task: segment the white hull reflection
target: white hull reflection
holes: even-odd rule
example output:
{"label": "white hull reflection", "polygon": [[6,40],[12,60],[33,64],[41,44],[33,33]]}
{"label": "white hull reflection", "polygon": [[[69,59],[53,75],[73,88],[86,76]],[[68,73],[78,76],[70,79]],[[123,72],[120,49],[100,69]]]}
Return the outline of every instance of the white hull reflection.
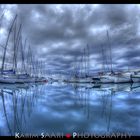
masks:
{"label": "white hull reflection", "polygon": [[115,83],[109,84],[93,84],[95,85],[91,84],[80,84],[76,83],[78,84],[71,84],[74,88],[79,89],[77,88],[82,89],[89,89],[93,91],[94,93],[97,92],[100,94],[102,94],[102,92],[106,92],[110,94],[110,93],[121,92],[127,92],[136,91],[140,91],[140,85],[138,82],[137,84],[135,83],[131,84],[133,83],[114,84]]}
{"label": "white hull reflection", "polygon": [[111,90],[115,92],[118,91],[129,91],[127,92],[131,91],[131,84],[129,83],[125,83],[127,84],[103,84],[101,85],[101,89],[107,90]]}

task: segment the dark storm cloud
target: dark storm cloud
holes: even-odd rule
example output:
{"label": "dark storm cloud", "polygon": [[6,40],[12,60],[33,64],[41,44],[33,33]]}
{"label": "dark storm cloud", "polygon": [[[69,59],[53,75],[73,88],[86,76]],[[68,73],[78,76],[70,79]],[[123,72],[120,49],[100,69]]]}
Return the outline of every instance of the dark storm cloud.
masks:
{"label": "dark storm cloud", "polygon": [[112,5],[48,5],[35,4],[29,5],[19,5],[21,4],[8,7],[2,4],[0,8],[6,8],[13,14],[18,13],[19,17],[19,21],[21,21],[23,25],[23,30],[24,38],[27,37],[36,56],[36,58],[41,59],[46,62],[46,69],[48,65],[52,71],[67,71],[72,69],[73,64],[76,60],[80,60],[81,55],[84,48],[89,43],[90,49],[91,70],[94,70],[97,63],[96,69],[101,69],[102,58],[101,49],[101,45],[106,51],[106,55],[110,54],[109,53],[108,42],[106,31],[107,30],[109,31],[110,39],[112,50],[113,63],[115,68],[119,68],[120,66],[125,68],[128,66],[132,68],[138,66],[139,55],[140,49],[140,39],[139,41],[140,33],[140,5],[120,5],[116,4]]}

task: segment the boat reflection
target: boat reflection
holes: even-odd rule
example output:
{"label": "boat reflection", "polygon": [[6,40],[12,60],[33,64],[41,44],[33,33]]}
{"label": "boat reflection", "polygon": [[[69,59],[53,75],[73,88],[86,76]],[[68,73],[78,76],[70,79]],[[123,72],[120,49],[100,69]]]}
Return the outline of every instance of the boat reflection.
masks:
{"label": "boat reflection", "polygon": [[[91,111],[90,111],[92,106],[93,108],[91,101],[92,103],[92,98],[93,98],[97,99],[97,95],[99,97],[98,100],[101,103],[102,109],[98,109],[99,112],[100,110],[100,116],[97,117],[101,118],[100,117],[105,120],[103,121],[106,122],[106,132],[110,132],[111,121],[112,115],[113,101],[113,97],[117,94],[124,92],[127,94],[132,93],[135,91],[139,92],[140,90],[140,83],[135,84],[137,83],[132,84],[128,83],[124,84],[103,84],[99,86],[94,86],[87,84],[80,84],[74,83],[76,84],[71,84],[75,92],[75,96],[77,103],[74,104],[76,104],[83,107],[83,111],[87,119],[90,120],[91,117],[93,120],[94,114],[95,114],[93,110]],[[96,93],[96,97],[94,96]]]}
{"label": "boat reflection", "polygon": [[[59,83],[45,84],[39,83],[41,84],[27,85],[0,85],[0,97],[1,123],[0,132],[4,135],[14,135],[16,131],[23,134],[28,133],[34,133],[41,134],[42,131],[51,132],[57,132],[61,131],[67,133],[72,133],[73,131],[84,132],[95,132],[100,133],[101,131],[110,133],[114,131],[115,127],[118,131],[123,129],[127,131],[127,128],[131,129],[129,125],[133,116],[128,114],[129,110],[133,114],[137,113],[138,108],[134,107],[138,101],[139,95],[134,93],[140,92],[140,84],[106,84],[93,86],[92,84],[71,84]],[[127,123],[124,122],[123,116],[127,117]],[[117,123],[121,124],[121,128],[116,128]],[[137,135],[137,129],[133,128],[133,129]],[[134,108],[131,111],[130,108]],[[66,126],[69,125],[69,127]]]}
{"label": "boat reflection", "polygon": [[74,83],[69,85],[71,85],[71,86],[77,89],[85,89],[83,90],[89,89],[93,91],[100,91],[100,92],[105,91],[112,92],[110,91],[117,92],[127,92],[136,91],[140,91],[140,83],[131,83],[115,84],[98,84],[100,85],[96,84],[98,85],[86,84],[82,84]]}
{"label": "boat reflection", "polygon": [[[26,123],[27,118],[30,118],[33,110],[37,101],[37,97],[41,90],[42,83],[38,84],[18,84],[20,85],[16,84],[0,84],[0,94],[2,102],[3,110],[3,115],[5,118],[6,126],[7,124],[8,134],[10,136],[14,136],[15,134],[15,132],[23,133],[27,126],[28,128],[29,124]],[[7,135],[7,131],[6,134],[4,135]]]}

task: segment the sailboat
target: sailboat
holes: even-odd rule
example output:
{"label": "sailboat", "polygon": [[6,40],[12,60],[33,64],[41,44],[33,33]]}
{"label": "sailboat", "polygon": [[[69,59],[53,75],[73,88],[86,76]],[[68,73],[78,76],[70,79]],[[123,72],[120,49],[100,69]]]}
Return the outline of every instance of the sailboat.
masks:
{"label": "sailboat", "polygon": [[113,74],[114,79],[114,83],[131,83],[132,81],[131,77],[131,73],[121,72],[123,73],[118,73],[114,75]]}
{"label": "sailboat", "polygon": [[2,64],[0,76],[0,82],[5,83],[3,82],[10,83],[15,83],[16,78],[15,75],[15,71],[11,70],[4,70],[4,66],[6,54],[8,43],[10,36],[10,35],[12,31],[12,29],[16,20],[17,16],[18,15],[16,15],[12,23],[9,31],[8,34],[5,46],[4,47],[4,52],[2,62]]}
{"label": "sailboat", "polygon": [[[0,72],[0,83],[12,84],[19,83],[34,83],[39,81],[46,82],[46,79],[43,77],[39,77],[31,76],[31,74],[28,74],[27,67],[26,65],[25,67],[25,53],[26,39],[24,44],[23,46],[22,39],[22,35],[21,33],[22,27],[21,23],[17,32],[16,24],[17,18],[17,14],[14,18],[12,23],[11,24],[6,41],[6,43],[4,47],[4,51],[2,59],[2,64]],[[13,32],[13,28],[14,30],[14,38],[13,42],[14,46],[13,51],[14,49],[13,58],[13,65],[11,69],[8,68],[8,70],[6,69],[5,68],[6,55],[7,51],[8,43],[10,39],[10,36]],[[20,54],[21,58],[21,62],[19,62],[23,65],[19,66],[22,68],[22,72],[19,72],[19,68],[17,66],[18,64],[17,59],[19,54],[18,53],[18,52],[22,53]]]}
{"label": "sailboat", "polygon": [[79,78],[79,82],[82,83],[92,83],[93,81],[93,80],[90,75],[89,73],[90,69],[90,56],[89,51],[89,47],[88,43],[85,49],[84,47],[84,51],[81,62],[81,72],[78,74],[80,75]]}
{"label": "sailboat", "polygon": [[104,75],[100,76],[100,79],[101,83],[128,83],[132,82],[131,73],[129,72],[120,72],[122,73],[117,72],[117,73],[113,71],[112,56],[112,52],[110,40],[108,30],[107,32],[107,36],[109,44],[110,54],[110,65],[111,63],[110,73],[105,73]]}
{"label": "sailboat", "polygon": [[113,70],[112,61],[112,52],[110,43],[108,31],[107,32],[107,36],[109,44],[109,52],[110,50],[109,54],[110,53],[109,57],[110,55],[110,59],[111,63],[110,61],[111,66],[110,70],[108,66],[107,56],[105,54],[105,50],[104,50],[102,46],[101,48],[102,52],[103,64],[103,72],[99,73],[100,83],[106,83],[104,84],[108,83],[106,84],[110,83],[114,83],[114,79],[113,74],[114,74]]}
{"label": "sailboat", "polygon": [[83,53],[81,57],[81,61],[79,63],[78,60],[76,61],[75,62],[74,70],[72,76],[71,75],[70,79],[64,81],[71,83],[84,83],[82,84],[87,83],[92,83],[93,81],[91,77],[89,75],[89,66],[90,68],[89,64],[90,66],[89,57],[89,47],[87,44],[86,49],[85,47]]}

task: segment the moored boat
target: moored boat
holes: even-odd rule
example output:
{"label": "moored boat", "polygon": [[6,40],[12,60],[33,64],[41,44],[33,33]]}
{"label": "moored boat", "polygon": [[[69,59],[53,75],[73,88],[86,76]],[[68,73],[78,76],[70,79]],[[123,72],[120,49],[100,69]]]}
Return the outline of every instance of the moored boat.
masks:
{"label": "moored boat", "polygon": [[140,82],[140,74],[132,74],[131,78],[132,76],[132,80],[134,83],[139,82]]}
{"label": "moored boat", "polygon": [[[21,84],[28,83],[43,82],[45,81],[46,83],[46,79],[43,77],[38,77],[32,76],[35,72],[35,64],[33,64],[33,60],[32,52],[30,46],[26,49],[25,50],[26,44],[26,40],[28,39],[25,39],[25,43],[23,45],[22,34],[22,25],[20,24],[19,28],[16,27],[17,19],[17,15],[16,15],[11,24],[7,37],[6,42],[3,48],[4,48],[4,53],[3,53],[1,66],[0,73],[0,83],[8,84],[12,84],[23,83]],[[7,64],[6,60],[6,54],[8,50],[8,43],[10,39],[11,35],[13,35],[12,37],[14,38],[13,45],[14,47],[12,48],[13,52],[12,58],[9,58],[13,61],[9,63],[8,64],[8,69],[5,65]],[[20,56],[20,60],[19,58]],[[27,57],[27,61],[26,59]],[[20,62],[20,66],[19,64]],[[21,61],[18,61],[19,60]]]}

